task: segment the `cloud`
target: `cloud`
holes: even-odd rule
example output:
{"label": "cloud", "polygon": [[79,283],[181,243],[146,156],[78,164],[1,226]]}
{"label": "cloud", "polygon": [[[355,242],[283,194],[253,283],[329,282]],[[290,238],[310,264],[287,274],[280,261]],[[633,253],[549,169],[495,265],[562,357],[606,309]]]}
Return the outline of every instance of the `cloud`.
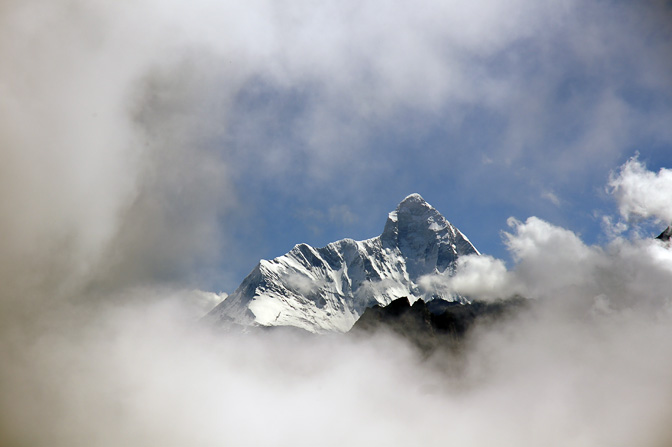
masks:
{"label": "cloud", "polygon": [[547,191],[543,193],[542,193],[541,197],[547,200],[548,200],[556,206],[560,206],[560,200],[556,194],[551,191]]}
{"label": "cloud", "polygon": [[616,172],[610,176],[609,185],[610,191],[617,200],[621,215],[628,220],[654,218],[661,220],[667,223],[672,223],[672,202],[669,195],[672,190],[672,170],[663,167],[657,172],[649,171],[644,164],[634,157],[629,160]]}
{"label": "cloud", "polygon": [[326,279],[314,279],[304,274],[296,272],[292,272],[284,276],[284,279],[289,289],[298,291],[301,295],[310,295],[315,293],[326,284]]}
{"label": "cloud", "polygon": [[[272,191],[281,198],[299,196],[312,202],[349,204],[363,190],[378,191],[393,178],[415,185],[419,180],[401,173],[423,167],[423,179],[444,184],[445,166],[450,165],[458,187],[467,189],[477,179],[493,179],[485,188],[498,199],[511,200],[511,190],[544,177],[554,192],[564,197],[563,179],[572,178],[572,187],[600,176],[581,167],[607,169],[642,133],[672,142],[666,126],[669,69],[661,56],[669,51],[663,20],[667,10],[654,2],[641,7],[553,2],[542,6],[528,0],[506,4],[488,0],[474,6],[428,1],[405,9],[378,3],[326,2],[318,6],[288,1],[280,12],[274,2],[256,1],[241,7],[233,2],[161,3],[143,0],[135,4],[110,6],[101,1],[55,1],[43,9],[37,1],[3,3],[3,58],[3,100],[3,199],[15,211],[4,222],[17,246],[28,247],[39,233],[53,244],[52,229],[58,226],[62,243],[72,245],[80,270],[113,270],[121,282],[185,277],[217,264],[220,252],[244,250],[218,226],[227,210],[257,207],[253,190]],[[632,91],[661,98],[651,113],[623,92]],[[343,216],[345,225],[367,205],[338,214],[324,204],[324,216]],[[417,142],[457,138],[459,144],[421,145]],[[653,22],[662,33],[644,40]],[[479,151],[464,150],[476,138]]]}
{"label": "cloud", "polygon": [[[600,247],[588,247],[571,231],[550,224],[536,217],[531,217],[524,223],[512,218],[508,222],[514,233],[503,233],[507,247],[515,263],[514,268],[509,271],[501,260],[488,256],[468,256],[458,259],[454,276],[440,275],[431,275],[423,278],[422,282],[425,287],[441,287],[458,294],[485,299],[507,298],[517,294],[530,298],[544,298],[561,295],[561,290],[584,276],[587,270],[597,264],[603,253]],[[592,275],[585,276],[592,279]]]}
{"label": "cloud", "polygon": [[[397,137],[390,129],[427,130],[425,120],[458,130],[483,127],[467,111],[503,119],[501,133],[488,134],[486,150],[476,160],[493,160],[488,169],[516,166],[562,178],[595,160],[608,166],[642,132],[670,142],[669,123],[669,49],[663,4],[608,9],[602,4],[518,2],[424,2],[407,7],[380,2],[325,2],[317,6],[296,2],[184,2],[30,1],[3,1],[0,10],[0,276],[0,444],[19,445],[351,444],[445,445],[447,439],[466,445],[669,445],[670,252],[655,241],[617,240],[604,247],[586,245],[576,234],[537,218],[514,222],[506,240],[516,262],[510,271],[494,258],[465,259],[450,287],[491,297],[515,290],[544,303],[535,318],[476,333],[462,359],[441,356],[424,362],[404,342],[382,336],[364,343],[341,338],[212,334],[194,323],[194,317],[216,299],[191,290],[217,270],[219,257],[235,241],[221,220],[239,208],[239,179],[313,193],[327,190],[351,195],[377,175],[385,182],[415,161],[429,169],[458,163],[455,150],[420,152],[370,144],[376,132]],[[639,189],[617,183],[627,214],[668,217],[662,204],[643,200]],[[641,172],[634,162],[614,178],[658,185],[664,175]],[[663,98],[650,112],[622,93],[630,88]],[[554,145],[539,153],[547,131],[555,131]],[[590,84],[595,77],[604,78],[608,84]]]}
{"label": "cloud", "polygon": [[[502,261],[486,256],[460,258],[454,277],[440,278],[439,284],[456,293],[485,299],[504,298],[517,294],[530,298],[550,301],[559,307],[603,305],[608,302],[619,309],[643,306],[664,307],[669,300],[667,290],[671,287],[672,257],[664,244],[652,239],[627,240],[618,236],[604,247],[587,245],[570,231],[556,226],[532,216],[524,222],[510,220],[513,233],[505,233],[506,243],[515,263],[508,271]],[[639,295],[643,295],[647,298],[639,301]]]}
{"label": "cloud", "polygon": [[[567,189],[567,178],[591,180],[597,167],[606,172],[643,133],[672,141],[664,126],[649,124],[671,114],[663,101],[653,114],[635,100],[656,91],[661,99],[669,97],[669,71],[659,55],[669,52],[670,43],[662,33],[653,46],[641,37],[669,12],[662,6],[650,2],[638,9],[625,4],[538,3],[520,0],[511,4],[483,0],[473,7],[457,2],[423,2],[419,7],[399,8],[379,3],[327,2],[317,7],[289,1],[281,14],[269,2],[255,2],[242,10],[224,2],[164,12],[166,22],[183,30],[191,46],[207,46],[214,66],[224,65],[218,89],[234,92],[229,100],[227,134],[241,175],[262,171],[264,180],[283,190],[299,193],[308,186],[323,188],[328,194],[350,194],[372,180],[371,169],[380,169],[385,176],[395,172],[397,158],[406,159],[409,150],[384,140],[380,134],[411,140],[440,128],[449,135],[479,135],[479,146],[472,161],[495,160],[483,169],[494,174],[506,162],[516,169],[536,169],[536,175]],[[426,147],[414,155],[425,163],[453,161],[457,149]],[[332,184],[346,173],[351,181],[334,191]],[[287,183],[298,165],[306,176]],[[235,22],[264,31],[251,35]],[[493,117],[494,123],[483,133],[485,117]],[[460,26],[467,19],[471,26]]]}
{"label": "cloud", "polygon": [[[182,445],[186,444],[343,445],[369,445],[376,442],[401,446],[418,441],[425,445],[445,445],[447,428],[452,440],[466,446],[512,445],[664,445],[669,442],[669,385],[670,307],[657,303],[654,312],[643,312],[641,306],[614,307],[600,294],[595,306],[561,312],[547,301],[503,325],[478,328],[459,357],[443,352],[425,360],[403,340],[381,334],[365,341],[341,336],[310,337],[294,333],[239,334],[214,332],[186,321],[184,309],[177,301],[153,301],[144,305],[103,307],[104,311],[68,320],[73,326],[54,328],[51,337],[34,340],[12,356],[11,368],[3,367],[3,383],[9,383],[2,402],[3,441],[57,445]],[[634,282],[636,299],[647,302],[651,281]],[[569,280],[550,300],[563,300],[577,281]],[[593,272],[585,272],[585,280],[578,282],[580,292]],[[646,252],[634,251],[632,262],[640,262],[634,255],[649,256]],[[347,427],[333,435],[334,423]]]}
{"label": "cloud", "polygon": [[455,273],[452,277],[441,275],[428,275],[421,278],[419,282],[422,287],[427,290],[433,290],[442,289],[468,297],[476,297],[482,300],[507,298],[517,293],[512,287],[510,275],[507,271],[504,262],[487,255],[471,255],[458,258]]}
{"label": "cloud", "polygon": [[[228,296],[228,294],[223,292],[217,293],[210,292],[199,290],[193,290],[191,292],[194,308],[194,314],[195,318],[200,318],[204,316],[216,306],[225,300]],[[179,295],[183,297],[183,294]]]}
{"label": "cloud", "polygon": [[[468,296],[477,296],[483,299],[505,298],[517,294],[530,298],[548,301],[567,308],[591,306],[620,309],[641,307],[663,309],[669,301],[668,289],[672,286],[672,256],[667,246],[651,237],[642,238],[635,232],[627,239],[624,233],[626,228],[622,222],[614,223],[611,217],[603,216],[607,240],[605,245],[587,245],[576,233],[532,216],[524,222],[511,218],[507,221],[512,231],[503,233],[504,241],[515,264],[508,270],[501,260],[486,256],[469,256],[458,259],[454,276],[432,275],[423,278],[422,283],[425,288],[435,288]],[[625,216],[635,213],[640,216],[665,215],[668,205],[665,195],[667,169],[662,169],[657,173],[646,170],[645,166],[633,158],[624,164],[610,180],[610,190],[619,202],[621,213]]]}

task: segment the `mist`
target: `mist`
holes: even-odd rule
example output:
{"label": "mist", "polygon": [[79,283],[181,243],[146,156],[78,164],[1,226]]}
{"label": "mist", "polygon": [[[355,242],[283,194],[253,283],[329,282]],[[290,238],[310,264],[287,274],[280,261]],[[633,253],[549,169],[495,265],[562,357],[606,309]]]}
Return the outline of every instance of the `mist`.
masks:
{"label": "mist", "polygon": [[[608,269],[561,276],[552,287],[544,287],[549,276],[522,276],[520,287],[545,292],[526,310],[503,322],[475,327],[459,351],[438,350],[428,358],[407,341],[385,332],[362,338],[339,334],[320,336],[281,330],[240,334],[203,326],[189,309],[184,293],[141,289],[84,313],[79,307],[49,315],[28,339],[22,334],[3,332],[3,443],[10,445],[317,445],[444,445],[449,441],[469,446],[502,445],[669,445],[670,386],[671,310],[666,295],[670,279],[623,277],[624,272],[640,273],[655,266],[669,270],[672,263],[669,248],[656,245],[639,251],[635,245],[627,258],[613,255]],[[536,258],[527,254],[509,274]],[[570,268],[572,262],[552,268]],[[591,266],[601,269],[603,259]]]}
{"label": "mist", "polygon": [[[427,4],[427,9],[377,3],[327,2],[316,8],[302,2],[178,2],[22,1],[0,3],[0,396],[0,444],[68,446],[171,445],[441,445],[669,446],[670,409],[672,256],[668,245],[641,232],[642,221],[667,225],[672,214],[663,194],[670,182],[669,170],[651,171],[636,158],[622,164],[622,155],[641,132],[669,140],[669,116],[658,110],[655,119],[615,93],[630,79],[647,88],[667,88],[670,48],[655,40],[646,45],[621,31],[621,16],[634,33],[655,24],[663,35],[670,30],[663,2],[648,2],[635,17],[626,5],[609,14],[595,2],[586,11],[571,1],[540,6],[534,1]],[[371,186],[366,166],[377,166],[384,178],[397,169],[390,161],[409,154],[367,145],[373,129],[404,123],[410,111],[424,117],[440,111],[450,117],[445,126],[460,128],[475,107],[508,116],[496,148],[477,154],[489,161],[473,168],[483,174],[493,164],[517,166],[557,179],[586,175],[582,167],[599,160],[614,170],[604,184],[622,214],[604,217],[604,245],[586,244],[576,232],[535,217],[513,220],[503,238],[514,265],[487,256],[462,260],[454,279],[429,278],[424,285],[491,300],[521,294],[535,303],[530,310],[500,324],[477,327],[465,341],[463,353],[438,352],[428,359],[404,340],[383,332],[365,340],[341,335],[318,337],[286,332],[236,334],[204,326],[198,319],[224,296],[216,284],[236,284],[238,271],[221,269],[243,252],[231,223],[251,209],[240,184],[266,182],[280,191],[327,191],[348,172],[354,178],[342,188],[351,194]],[[574,98],[555,107],[557,55],[571,64],[602,60],[610,77],[597,97]],[[534,149],[551,123],[577,116],[575,138],[541,161]],[[277,112],[289,103],[298,110],[289,124]],[[532,64],[523,63],[530,48],[541,57]],[[604,15],[586,36],[586,20]],[[643,64],[628,64],[641,52],[650,55]],[[422,155],[451,161],[455,153]],[[267,99],[265,108],[254,105],[255,94]],[[600,45],[606,40],[620,44],[614,48]]]}

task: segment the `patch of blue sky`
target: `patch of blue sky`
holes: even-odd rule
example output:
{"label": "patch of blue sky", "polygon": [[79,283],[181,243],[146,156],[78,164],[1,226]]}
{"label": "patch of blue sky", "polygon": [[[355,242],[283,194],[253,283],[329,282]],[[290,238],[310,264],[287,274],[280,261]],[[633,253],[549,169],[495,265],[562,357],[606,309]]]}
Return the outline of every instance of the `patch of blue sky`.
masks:
{"label": "patch of blue sky", "polygon": [[[606,6],[592,6],[597,9],[580,19],[573,10],[567,26],[518,39],[495,53],[464,55],[460,69],[472,78],[465,85],[474,90],[455,96],[448,95],[439,107],[422,102],[392,101],[381,111],[367,109],[367,91],[332,91],[328,80],[308,76],[283,83],[265,73],[251,78],[238,93],[229,113],[224,141],[238,200],[242,203],[240,218],[228,216],[229,234],[237,234],[231,253],[248,253],[225,261],[243,277],[259,259],[280,256],[302,241],[318,247],[345,237],[363,240],[381,233],[388,212],[405,196],[416,191],[461,229],[482,252],[508,260],[501,234],[510,216],[523,220],[533,215],[579,233],[587,243],[599,243],[603,237],[602,215],[616,215],[615,202],[604,190],[610,173],[636,153],[652,170],[672,166],[672,78],[653,57],[661,57],[670,44],[667,32],[626,38],[608,20],[631,11],[629,6],[600,22],[599,12]],[[663,48],[659,51],[646,51],[647,45]],[[642,25],[626,25],[631,32]],[[609,46],[625,44],[623,51]],[[574,31],[586,32],[584,37],[574,35]]]}

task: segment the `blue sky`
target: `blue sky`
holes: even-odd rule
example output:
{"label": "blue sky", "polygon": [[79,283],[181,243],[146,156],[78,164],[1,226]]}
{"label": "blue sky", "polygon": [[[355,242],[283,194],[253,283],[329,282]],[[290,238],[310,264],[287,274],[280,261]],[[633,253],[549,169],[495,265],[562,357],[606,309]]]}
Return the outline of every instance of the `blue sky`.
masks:
{"label": "blue sky", "polygon": [[362,239],[380,234],[388,212],[406,195],[416,191],[459,227],[481,251],[508,260],[501,234],[510,215],[521,220],[533,215],[580,234],[588,244],[602,241],[602,215],[616,215],[616,204],[606,191],[609,175],[636,154],[651,170],[672,166],[672,10],[663,2],[551,2],[543,6],[525,0],[503,5],[485,1],[467,7],[426,2],[416,11],[401,11],[382,5],[376,10],[347,3],[306,14],[297,11],[296,26],[286,35],[285,59],[246,80],[235,93],[224,135],[224,160],[232,160],[231,185],[245,212],[226,216],[225,222],[239,238],[230,248],[236,256],[222,259],[222,268],[246,272],[258,259],[279,256],[301,241],[320,247],[342,237]]}

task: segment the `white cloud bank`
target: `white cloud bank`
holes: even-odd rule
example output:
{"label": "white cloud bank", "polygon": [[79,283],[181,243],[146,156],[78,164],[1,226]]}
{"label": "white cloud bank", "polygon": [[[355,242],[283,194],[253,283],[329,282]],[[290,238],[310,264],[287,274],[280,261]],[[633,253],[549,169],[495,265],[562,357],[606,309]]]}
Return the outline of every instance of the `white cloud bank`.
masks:
{"label": "white cloud bank", "polygon": [[[618,238],[603,247],[586,245],[571,231],[556,226],[532,216],[526,222],[510,221],[514,233],[505,233],[507,245],[516,264],[508,271],[502,261],[489,257],[466,257],[459,261],[455,277],[442,278],[444,286],[454,292],[483,299],[505,298],[518,294],[529,298],[556,301],[558,306],[590,306],[597,301],[603,304],[609,302],[618,308],[657,306],[665,306],[672,297],[672,253],[667,245],[652,239],[628,241]],[[647,297],[640,300],[642,294]]]}

